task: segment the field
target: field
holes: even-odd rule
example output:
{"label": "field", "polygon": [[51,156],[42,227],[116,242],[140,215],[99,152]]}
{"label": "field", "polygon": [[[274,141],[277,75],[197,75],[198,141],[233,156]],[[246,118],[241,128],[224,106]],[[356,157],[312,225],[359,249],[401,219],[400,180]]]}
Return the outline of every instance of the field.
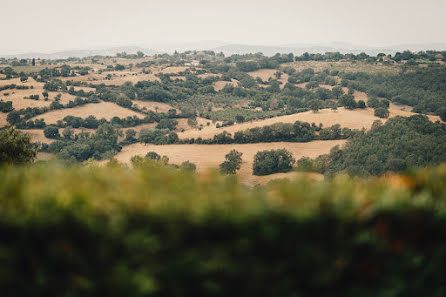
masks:
{"label": "field", "polygon": [[[235,149],[243,153],[243,162],[238,175],[243,182],[249,185],[254,185],[258,183],[264,184],[275,178],[292,177],[300,173],[293,173],[273,175],[260,177],[252,175],[252,168],[254,155],[261,150],[281,149],[284,148],[290,151],[296,159],[303,157],[315,157],[321,154],[328,153],[333,146],[345,144],[345,140],[336,140],[332,141],[315,141],[307,143],[283,143],[285,142],[271,143],[241,144],[215,145],[200,145],[196,144],[186,145],[160,145],[144,144],[138,143],[124,147],[121,152],[116,155],[116,159],[120,162],[129,164],[131,157],[136,155],[145,156],[148,152],[153,151],[157,152],[161,156],[165,155],[169,157],[169,163],[180,164],[185,161],[189,161],[197,165],[197,172],[204,173],[211,169],[217,169],[220,163],[225,160],[225,156],[230,150]],[[312,176],[320,178],[317,174]]]}
{"label": "field", "polygon": [[400,65],[393,65],[373,64],[367,63],[360,61],[332,61],[328,62],[322,61],[295,61],[297,62],[287,63],[281,66],[285,67],[289,66],[299,71],[310,68],[314,69],[316,71],[321,71],[325,69],[341,71],[350,72],[385,73],[389,73],[396,74],[400,69]]}
{"label": "field", "polygon": [[[122,151],[115,156],[120,162],[128,163],[133,155],[144,155],[149,151],[155,151],[170,158],[170,163],[179,164],[188,160],[197,165],[200,175],[210,169],[216,169],[224,160],[224,156],[233,148],[243,152],[243,164],[237,175],[247,185],[266,184],[272,179],[291,178],[305,174],[301,172],[278,173],[261,177],[252,175],[253,156],[260,150],[287,148],[297,160],[302,156],[315,157],[329,152],[332,146],[345,144],[346,140],[316,141],[305,143],[266,143],[267,139],[259,139],[262,143],[221,145],[177,144],[179,139],[210,139],[224,131],[234,135],[235,132],[280,123],[292,123],[299,121],[321,125],[326,128],[337,124],[344,128],[369,130],[375,121],[388,121],[374,115],[374,108],[345,109],[332,92],[321,92],[316,86],[330,90],[335,86],[341,86],[345,94],[352,88],[355,101],[368,101],[368,95],[358,90],[370,90],[363,86],[359,87],[353,83],[362,77],[351,75],[355,72],[366,72],[370,74],[390,74],[385,78],[401,76],[402,69],[412,73],[420,69],[430,70],[429,61],[421,59],[422,65],[407,69],[405,62],[392,61],[388,63],[382,63],[366,58],[350,58],[346,56],[339,61],[330,60],[290,61],[289,57],[224,57],[203,52],[191,52],[178,55],[168,56],[139,57],[133,56],[99,57],[62,61],[47,61],[48,65],[26,66],[12,67],[17,71],[24,71],[31,75],[25,83],[20,81],[21,73],[9,74],[14,78],[6,79],[6,75],[0,72],[0,87],[9,84],[32,87],[34,89],[21,90],[16,88],[0,91],[0,100],[11,101],[14,109],[20,113],[19,119],[15,115],[9,120],[31,137],[32,142],[50,143],[55,140],[44,137],[43,127],[27,120],[44,119],[46,124],[55,124],[67,116],[86,118],[91,115],[98,119],[124,118],[134,116],[142,119],[147,115],[118,105],[130,103],[144,111],[153,111],[159,115],[150,115],[152,123],[123,122],[124,129],[114,120],[114,128],[121,130],[118,143],[103,147],[109,151],[100,151],[95,143],[87,149],[83,146],[77,146],[77,139],[70,143],[60,138],[72,150],[65,150],[81,162],[94,158],[103,163],[122,147]],[[77,91],[92,92],[99,102],[47,111],[42,114],[29,108],[49,107],[57,95],[61,95],[60,103],[65,105],[77,97],[65,91],[49,92],[49,98],[45,101],[42,95],[46,81],[55,81],[61,90],[73,88]],[[141,129],[155,129],[162,120],[165,127],[173,122],[164,118],[170,109],[176,110],[175,120],[179,124],[172,131],[158,130],[162,135],[152,136],[147,132],[145,140],[139,138]],[[401,105],[391,102],[388,110],[390,118],[397,116],[411,117],[414,102],[401,100],[395,102],[409,102],[413,106]],[[327,100],[318,102],[320,106],[338,104],[336,109],[324,108],[316,112],[308,111],[282,116],[294,108],[310,110],[315,100]],[[439,121],[439,100],[432,96],[436,109],[419,111],[426,113],[432,122]],[[59,154],[62,149],[42,146],[38,159],[48,159],[48,152]],[[0,114],[0,127],[7,125],[7,112]],[[135,139],[125,139],[128,129],[136,131]],[[243,60],[258,64],[251,67],[241,67]],[[63,65],[71,66],[69,72],[62,75]],[[311,173],[311,179],[322,179],[321,175]],[[32,95],[39,95],[39,100],[24,99]],[[264,81],[255,84],[247,76]],[[156,84],[136,84],[141,81],[152,81]],[[431,91],[436,91],[435,86],[426,82]],[[270,68],[258,68],[267,61]],[[408,89],[404,87],[394,91],[394,94]],[[128,81],[134,86],[120,87]],[[151,101],[141,100],[141,93]],[[222,90],[228,84],[236,87]],[[310,81],[314,88],[305,88]],[[289,72],[289,67],[294,68],[297,72]],[[164,79],[162,75],[168,75],[171,80]],[[190,78],[186,73],[196,74]],[[98,91],[95,86],[103,84]],[[59,134],[64,130],[59,125]],[[423,92],[424,86],[416,90]],[[289,82],[290,88],[283,88]],[[92,135],[96,130],[88,130]],[[334,135],[334,139],[344,137]],[[40,71],[46,67],[51,70]],[[385,91],[382,96],[389,96]],[[77,134],[81,129],[74,129]]]}

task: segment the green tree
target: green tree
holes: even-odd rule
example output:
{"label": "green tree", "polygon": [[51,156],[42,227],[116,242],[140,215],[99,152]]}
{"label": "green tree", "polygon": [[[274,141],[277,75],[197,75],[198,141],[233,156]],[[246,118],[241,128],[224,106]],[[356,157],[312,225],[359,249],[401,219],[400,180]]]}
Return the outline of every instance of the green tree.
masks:
{"label": "green tree", "polygon": [[337,99],[344,94],[343,88],[340,86],[336,86],[332,88],[332,92],[333,96]]}
{"label": "green tree", "polygon": [[389,117],[389,110],[383,107],[379,107],[374,110],[374,115],[381,118],[385,118]]}
{"label": "green tree", "polygon": [[53,126],[49,126],[45,127],[44,131],[43,131],[46,138],[55,139],[60,137],[59,131],[57,127]]}
{"label": "green tree", "polygon": [[146,158],[153,160],[159,161],[161,158],[161,156],[157,153],[153,151],[149,152],[148,152],[145,157]]}
{"label": "green tree", "polygon": [[10,112],[9,112],[7,116],[7,121],[12,125],[14,125],[20,122],[21,120],[20,113],[18,111],[14,110]]}
{"label": "green tree", "polygon": [[235,174],[238,169],[239,171],[242,161],[242,157],[243,153],[241,153],[233,148],[225,157],[226,161],[220,164],[220,172],[224,174]]}
{"label": "green tree", "polygon": [[290,152],[284,149],[278,149],[280,150],[261,151],[257,152],[254,158],[253,169],[253,175],[266,175],[274,173],[283,172],[287,172],[291,170],[295,160]]}
{"label": "green tree", "polygon": [[13,164],[23,164],[28,163],[33,161],[36,155],[36,151],[32,147],[29,136],[17,130],[13,127],[9,127],[0,131],[0,164],[10,163]]}
{"label": "green tree", "polygon": [[196,166],[195,164],[188,161],[188,160],[186,161],[185,161],[179,166],[180,170],[188,171],[193,172],[197,171],[196,170]]}

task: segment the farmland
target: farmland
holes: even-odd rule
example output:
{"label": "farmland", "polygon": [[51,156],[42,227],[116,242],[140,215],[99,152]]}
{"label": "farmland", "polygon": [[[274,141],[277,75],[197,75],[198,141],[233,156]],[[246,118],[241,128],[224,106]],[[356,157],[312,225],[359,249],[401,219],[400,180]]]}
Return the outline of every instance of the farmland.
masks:
{"label": "farmland", "polygon": [[[92,158],[102,164],[113,158],[128,165],[133,156],[143,156],[152,151],[169,158],[169,163],[178,165],[186,161],[194,163],[200,176],[211,169],[218,169],[228,152],[234,149],[243,154],[241,166],[236,175],[247,185],[266,184],[271,180],[306,175],[320,180],[323,176],[316,172],[295,172],[296,164],[292,164],[293,171],[260,176],[252,175],[253,161],[258,151],[286,149],[296,161],[304,157],[315,158],[328,153],[335,146],[341,147],[357,135],[373,129],[377,122],[384,123],[390,119],[425,114],[430,121],[442,123],[441,115],[445,105],[437,87],[407,85],[414,73],[423,72],[424,78],[443,72],[443,64],[424,57],[418,57],[419,65],[408,66],[399,60],[384,63],[380,57],[363,56],[336,58],[329,56],[307,56],[277,55],[269,58],[259,54],[225,57],[220,53],[192,52],[146,57],[123,53],[113,57],[99,57],[37,62],[35,66],[11,66],[6,59],[0,67],[0,96],[3,111],[0,115],[0,128],[12,124],[29,136],[39,152],[39,159],[60,158],[82,162]],[[275,139],[248,138],[259,131],[267,135],[270,130],[277,134]],[[385,92],[380,90],[387,80],[396,81],[392,90]],[[404,88],[410,88],[419,97],[403,98],[399,94],[412,94]],[[243,140],[226,137],[238,137],[245,132]],[[418,104],[415,98],[424,98]]]}

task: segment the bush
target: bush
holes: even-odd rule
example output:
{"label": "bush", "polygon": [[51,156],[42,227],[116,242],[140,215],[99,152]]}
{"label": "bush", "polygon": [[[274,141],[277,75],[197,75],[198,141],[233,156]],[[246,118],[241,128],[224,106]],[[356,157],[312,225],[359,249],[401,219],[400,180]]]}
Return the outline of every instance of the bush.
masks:
{"label": "bush", "polygon": [[0,216],[2,258],[0,287],[4,296],[160,296],[343,296],[347,297],[368,296],[396,296],[443,296],[446,236],[442,230],[446,230],[446,167],[413,172],[408,175],[366,180],[343,177],[317,182],[306,181],[282,182],[271,186],[271,191],[250,190],[231,179],[212,177],[202,179],[158,165],[131,170],[113,164],[103,167],[67,167],[42,164],[36,167],[0,167]]}
{"label": "bush", "polygon": [[284,149],[278,149],[280,150],[261,151],[257,152],[254,157],[253,170],[253,175],[265,175],[282,172],[287,172],[291,170],[295,160],[290,152]]}

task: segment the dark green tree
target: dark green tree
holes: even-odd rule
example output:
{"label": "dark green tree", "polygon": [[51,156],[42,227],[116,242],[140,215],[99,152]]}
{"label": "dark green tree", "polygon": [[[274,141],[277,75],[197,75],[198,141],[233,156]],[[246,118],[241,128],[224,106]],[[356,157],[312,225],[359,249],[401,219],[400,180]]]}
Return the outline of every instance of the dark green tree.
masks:
{"label": "dark green tree", "polygon": [[29,136],[17,130],[13,127],[9,127],[0,131],[0,165],[5,163],[18,164],[22,164],[29,163],[33,161],[36,155],[36,151],[32,147]]}

